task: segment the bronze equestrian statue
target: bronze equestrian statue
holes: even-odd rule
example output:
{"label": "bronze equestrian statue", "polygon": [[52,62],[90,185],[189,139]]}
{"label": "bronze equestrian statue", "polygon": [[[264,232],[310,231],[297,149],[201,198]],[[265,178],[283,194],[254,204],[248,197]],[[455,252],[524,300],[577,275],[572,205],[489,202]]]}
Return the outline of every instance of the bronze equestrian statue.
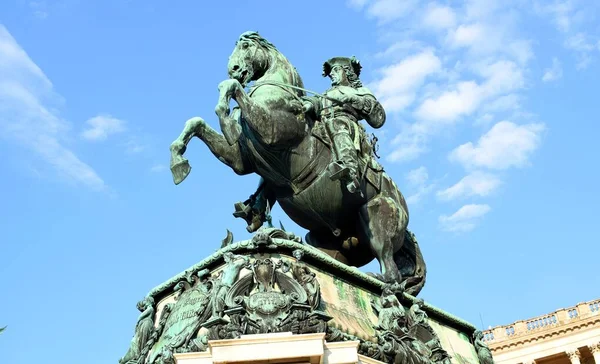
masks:
{"label": "bronze equestrian statue", "polygon": [[[199,117],[189,119],[180,135],[171,145],[171,169],[175,184],[182,182],[190,173],[191,167],[183,155],[193,136],[200,138],[218,159],[240,175],[255,173],[261,176],[259,190],[244,204],[238,204],[236,214],[250,222],[258,216],[260,220],[265,209],[277,202],[292,220],[308,231],[306,242],[346,264],[359,267],[366,265],[375,258],[380,262],[382,281],[403,283],[406,293],[417,295],[425,283],[426,267],[417,242],[407,230],[409,215],[405,200],[398,188],[374,157],[373,147],[358,121],[363,119],[376,129],[385,123],[385,112],[374,96],[359,82],[360,64],[353,58],[336,57],[325,63],[324,74],[332,79],[332,88],[323,95],[307,97],[301,77],[284,55],[256,32],[246,32],[240,36],[229,59],[228,70],[230,78],[219,84],[220,97],[215,109],[223,134],[218,133]],[[230,99],[235,100],[239,106],[229,109]],[[261,224],[248,227],[252,232]],[[244,88],[254,81],[247,93]]]}

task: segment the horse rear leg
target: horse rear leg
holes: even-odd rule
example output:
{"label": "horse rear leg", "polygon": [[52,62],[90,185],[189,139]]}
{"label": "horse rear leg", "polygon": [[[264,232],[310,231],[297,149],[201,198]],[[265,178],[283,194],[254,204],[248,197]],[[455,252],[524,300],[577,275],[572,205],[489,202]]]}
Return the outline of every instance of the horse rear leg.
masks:
{"label": "horse rear leg", "polygon": [[401,283],[402,277],[394,259],[394,254],[402,245],[404,238],[407,216],[401,206],[392,198],[381,195],[372,199],[366,204],[361,207],[359,214],[360,225],[363,234],[368,240],[372,251],[376,258],[379,262],[384,281],[390,283],[396,282]]}

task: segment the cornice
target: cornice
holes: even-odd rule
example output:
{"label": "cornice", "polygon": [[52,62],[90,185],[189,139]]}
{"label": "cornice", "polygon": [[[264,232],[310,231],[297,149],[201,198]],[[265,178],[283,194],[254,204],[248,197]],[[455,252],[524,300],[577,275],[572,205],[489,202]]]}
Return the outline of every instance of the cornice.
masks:
{"label": "cornice", "polygon": [[600,323],[600,315],[588,317],[579,320],[556,326],[547,329],[521,335],[517,335],[514,337],[496,343],[492,342],[487,343],[492,352],[502,352],[502,351],[515,349],[526,345],[530,343],[539,341],[579,330],[585,329],[596,324]]}
{"label": "cornice", "polygon": [[[248,254],[261,253],[282,254],[292,257],[293,250],[299,249],[304,252],[303,260],[330,274],[366,289],[375,294],[380,294],[385,284],[381,281],[362,272],[358,268],[349,266],[338,261],[317,249],[303,243],[284,238],[278,238],[272,237],[267,246],[259,248],[253,239],[236,242],[218,250],[200,262],[192,266],[151,290],[148,296],[153,297],[156,302],[172,293],[173,287],[179,282],[188,278],[204,268],[214,268],[224,263],[223,254],[227,252],[244,253]],[[437,307],[425,302],[423,309],[429,316],[464,332],[468,335],[472,335],[476,329],[472,324]],[[405,293],[401,299],[404,304],[411,305],[416,301],[415,297]]]}

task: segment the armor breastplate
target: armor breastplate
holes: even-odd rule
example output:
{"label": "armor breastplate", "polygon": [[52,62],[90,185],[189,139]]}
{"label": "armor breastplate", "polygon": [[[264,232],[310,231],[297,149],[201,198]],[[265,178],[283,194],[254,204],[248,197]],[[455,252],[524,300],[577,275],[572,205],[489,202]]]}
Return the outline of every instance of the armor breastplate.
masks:
{"label": "armor breastplate", "polygon": [[[358,116],[354,110],[348,105],[341,105],[323,97],[322,102],[322,107],[320,115],[321,119],[325,121],[340,117],[345,117],[350,119],[354,122],[357,122],[359,120]],[[346,86],[339,86],[332,88],[325,92],[325,96],[337,99],[343,95],[347,95],[355,93],[353,88]]]}

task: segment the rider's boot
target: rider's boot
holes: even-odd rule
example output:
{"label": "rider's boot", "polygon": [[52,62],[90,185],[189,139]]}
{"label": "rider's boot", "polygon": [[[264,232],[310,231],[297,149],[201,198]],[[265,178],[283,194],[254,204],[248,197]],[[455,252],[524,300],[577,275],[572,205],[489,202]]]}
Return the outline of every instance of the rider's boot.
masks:
{"label": "rider's boot", "polygon": [[256,196],[252,195],[249,199],[243,202],[238,202],[234,204],[235,211],[233,212],[233,216],[237,218],[241,218],[245,220],[247,224],[246,230],[251,233],[259,229],[262,225],[263,220],[262,215],[260,211],[256,209]]}
{"label": "rider's boot", "polygon": [[246,230],[251,233],[257,231],[263,224],[265,218],[261,212],[254,208],[252,203],[248,200],[244,202],[238,202],[234,204],[235,212],[234,210],[233,216],[237,218],[241,218],[245,220],[247,224]]}
{"label": "rider's boot", "polygon": [[333,140],[338,161],[342,164],[337,166],[337,171],[332,175],[332,179],[342,179],[346,184],[346,188],[351,194],[358,193],[362,194],[360,187],[360,183],[358,179],[358,156],[352,139],[349,133],[341,131],[334,136]]}
{"label": "rider's boot", "polygon": [[269,203],[265,189],[265,181],[261,178],[259,185],[255,193],[253,193],[245,202],[238,202],[234,204],[235,211],[234,211],[233,216],[237,218],[241,218],[245,220],[247,224],[247,231],[251,233],[256,231],[262,226],[264,221],[270,221],[270,211],[267,212]]}

